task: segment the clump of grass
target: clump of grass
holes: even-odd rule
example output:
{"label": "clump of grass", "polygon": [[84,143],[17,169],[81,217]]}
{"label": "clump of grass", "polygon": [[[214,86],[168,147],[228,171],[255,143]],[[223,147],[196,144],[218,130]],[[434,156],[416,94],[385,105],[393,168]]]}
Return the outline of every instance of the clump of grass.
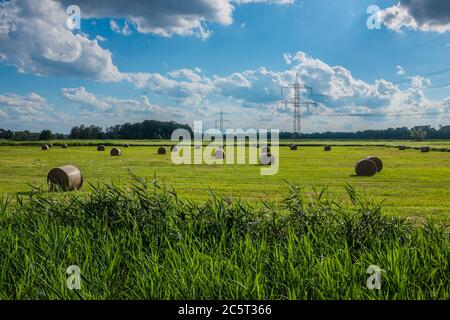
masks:
{"label": "clump of grass", "polygon": [[[266,201],[262,207],[236,200],[212,195],[207,202],[191,202],[180,199],[174,191],[161,186],[154,180],[149,182],[136,177],[132,187],[125,189],[111,185],[91,186],[93,191],[86,195],[31,193],[27,196],[18,196],[14,201],[4,198],[0,205],[0,299],[450,299],[450,243],[448,228],[429,223],[416,227],[400,218],[386,217],[382,212],[382,205],[360,196],[350,185],[346,186],[348,198],[338,200],[330,197],[326,189],[316,190],[314,196],[306,196],[301,187],[289,185],[290,195],[281,205]],[[369,290],[366,286],[366,270],[369,265],[379,265],[383,270],[381,290]],[[69,290],[66,285],[66,268],[71,265],[78,265],[82,273],[81,290]]]}

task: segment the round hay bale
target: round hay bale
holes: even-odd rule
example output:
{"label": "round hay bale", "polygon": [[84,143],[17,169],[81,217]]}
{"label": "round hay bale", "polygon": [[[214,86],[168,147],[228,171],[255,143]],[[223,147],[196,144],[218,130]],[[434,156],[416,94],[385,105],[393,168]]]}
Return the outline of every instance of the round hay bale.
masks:
{"label": "round hay bale", "polygon": [[370,156],[365,159],[370,160],[376,164],[377,168],[377,172],[381,172],[383,168],[383,163],[381,159],[377,157],[373,156]]}
{"label": "round hay bale", "polygon": [[275,157],[269,153],[262,153],[259,158],[260,164],[263,165],[273,165],[275,162]]}
{"label": "round hay bale", "polygon": [[170,150],[171,152],[175,152],[178,151],[177,146],[171,146]]}
{"label": "round hay bale", "polygon": [[356,174],[359,176],[372,176],[376,174],[377,172],[377,168],[376,163],[372,161],[367,159],[364,159],[357,162],[355,168]]}
{"label": "round hay bale", "polygon": [[70,191],[77,190],[81,188],[83,184],[83,176],[79,168],[73,165],[67,165],[52,169],[48,174],[47,178],[47,182],[51,190],[56,191],[62,190],[63,191]]}
{"label": "round hay bale", "polygon": [[112,148],[110,152],[110,155],[113,156],[121,156],[121,152],[122,153],[120,149],[118,148]]}
{"label": "round hay bale", "polygon": [[331,146],[327,145],[325,146],[324,147],[324,151],[328,152],[331,151]]}
{"label": "round hay bale", "polygon": [[293,144],[290,145],[290,150],[294,151],[298,149],[297,145]]}
{"label": "round hay bale", "polygon": [[424,153],[430,152],[430,147],[426,146],[422,146],[420,149],[421,152]]}
{"label": "round hay bale", "polygon": [[406,150],[406,146],[404,145],[400,145],[399,148],[400,151],[405,151]]}
{"label": "round hay bale", "polygon": [[225,158],[225,154],[224,150],[220,149],[217,149],[215,152],[215,159],[223,159]]}
{"label": "round hay bale", "polygon": [[166,154],[166,149],[163,147],[159,147],[157,151],[159,155],[163,155]]}
{"label": "round hay bale", "polygon": [[197,149],[201,149],[201,145],[195,145],[195,147],[193,148]]}
{"label": "round hay bale", "polygon": [[261,149],[261,154],[265,154],[270,153],[270,147],[266,146],[263,146]]}
{"label": "round hay bale", "polygon": [[124,148],[128,148],[129,146],[129,144],[124,144],[123,146]]}
{"label": "round hay bale", "polygon": [[41,148],[41,150],[49,150],[49,146],[47,145],[42,145]]}
{"label": "round hay bale", "polygon": [[61,147],[65,149],[66,148],[68,148],[68,144],[62,144]]}
{"label": "round hay bale", "polygon": [[101,145],[97,147],[97,151],[105,151],[105,146],[103,145]]}

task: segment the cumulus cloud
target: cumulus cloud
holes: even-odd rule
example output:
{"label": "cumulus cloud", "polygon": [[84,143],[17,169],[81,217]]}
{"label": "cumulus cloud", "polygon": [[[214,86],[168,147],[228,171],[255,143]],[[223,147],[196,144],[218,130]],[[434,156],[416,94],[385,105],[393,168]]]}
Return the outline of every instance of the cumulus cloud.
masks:
{"label": "cumulus cloud", "polygon": [[99,110],[105,110],[111,106],[104,101],[99,100],[96,96],[90,93],[83,86],[78,88],[61,88],[61,94],[64,98],[73,102],[81,103],[81,104],[89,106]]}
{"label": "cumulus cloud", "polygon": [[[269,70],[264,67],[234,73],[230,75],[209,77],[202,74],[201,70],[192,69],[184,69],[172,71],[166,74],[152,73],[143,73],[129,77],[129,81],[151,93],[161,94],[174,100],[178,103],[199,108],[211,101],[227,101],[231,104],[238,105],[241,109],[251,113],[250,123],[267,119],[284,119],[288,122],[292,110],[278,105],[277,101],[286,98],[292,98],[292,92],[287,92],[283,98],[280,94],[280,88],[294,82],[297,74],[303,84],[313,88],[312,97],[307,89],[303,91],[303,100],[313,100],[319,103],[318,109],[324,117],[329,114],[361,114],[361,118],[365,121],[364,114],[373,114],[398,115],[402,113],[429,113],[442,106],[442,102],[429,100],[424,91],[431,83],[430,79],[417,76],[409,77],[409,87],[402,90],[398,85],[383,79],[379,79],[371,83],[355,78],[349,70],[341,66],[332,66],[303,52],[283,55],[287,65],[285,70],[277,71]],[[242,114],[235,116],[243,119]],[[352,118],[351,123],[356,120]]]}
{"label": "cumulus cloud", "polygon": [[67,15],[59,3],[51,0],[36,1],[32,0],[13,0],[0,3],[0,8],[2,15],[0,22],[0,60],[9,65],[15,66],[19,72],[33,73],[39,75],[60,75],[104,81],[117,81],[122,80],[124,76],[113,63],[111,52],[99,46],[97,40],[89,40],[86,36],[79,34],[74,34],[65,27]]}
{"label": "cumulus cloud", "polygon": [[[210,34],[207,29],[207,23],[216,23],[224,25],[228,25],[232,23],[233,6],[229,0],[189,0],[179,1],[157,0],[132,0],[128,1],[114,0],[99,0],[95,1],[85,0],[80,0],[76,2],[82,10],[83,17],[90,18],[102,18],[125,19],[134,25],[137,31],[141,33],[150,33],[167,37],[174,35],[196,35],[200,37],[204,37]],[[59,0],[65,6],[72,4],[72,0]]]}
{"label": "cumulus cloud", "polygon": [[[92,40],[82,33],[75,34],[66,28],[67,15],[65,10],[67,6],[73,4],[71,0],[11,0],[0,2],[0,62],[17,67],[17,71],[42,75],[58,75],[112,82],[124,80],[128,76],[121,72],[113,62],[111,52],[98,44],[106,39],[98,36]],[[150,33],[167,37],[174,35],[186,36],[192,35],[204,40],[213,35],[207,24],[213,23],[228,25],[232,23],[234,6],[243,3],[258,2],[286,4],[291,1],[279,0],[250,1],[214,0],[186,0],[182,1],[154,0],[131,0],[127,1],[111,0],[80,0],[76,3],[81,9],[82,18],[109,18],[111,30],[127,36],[134,30],[141,33]]]}
{"label": "cumulus cloud", "polygon": [[52,106],[48,103],[47,99],[33,92],[26,95],[20,95],[11,93],[7,94],[0,94],[0,119],[2,125],[31,130],[35,128],[39,130],[44,126],[49,127],[59,127],[69,125],[74,119],[70,115],[54,110]]}
{"label": "cumulus cloud", "polygon": [[399,3],[384,10],[379,15],[382,21],[388,28],[398,32],[404,29],[418,30],[428,32],[436,32],[441,33],[450,31],[450,2],[441,0],[423,0],[419,1],[415,0],[401,0]]}
{"label": "cumulus cloud", "polygon": [[137,99],[122,99],[109,96],[101,97],[90,92],[84,87],[80,87],[76,88],[61,88],[61,96],[68,101],[73,103],[81,107],[81,114],[100,121],[99,116],[105,117],[105,116],[114,118],[123,119],[127,118],[127,122],[131,118],[142,119],[142,116],[156,116],[170,120],[174,118],[180,119],[184,118],[188,111],[177,108],[161,106],[151,103],[148,97],[143,95]]}
{"label": "cumulus cloud", "polygon": [[[117,0],[80,0],[76,3],[82,8],[83,16],[91,18],[102,18],[125,19],[131,22],[135,27],[138,32],[156,34],[162,36],[183,35],[181,36],[192,35],[204,39],[210,36],[211,32],[208,28],[208,23],[215,23],[223,25],[229,25],[234,21],[232,16],[235,5],[255,3],[280,4],[292,4],[295,0],[185,0],[181,1],[165,0],[131,0],[127,1]],[[58,0],[66,6],[72,4],[72,0]]]}

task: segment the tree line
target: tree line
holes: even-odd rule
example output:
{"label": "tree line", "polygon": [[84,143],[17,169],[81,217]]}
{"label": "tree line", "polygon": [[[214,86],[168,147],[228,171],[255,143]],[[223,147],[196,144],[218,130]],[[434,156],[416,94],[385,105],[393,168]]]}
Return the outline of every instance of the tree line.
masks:
{"label": "tree line", "polygon": [[[105,130],[97,126],[76,126],[71,129],[70,134],[54,133],[47,129],[38,133],[34,133],[27,130],[23,131],[15,131],[0,129],[0,139],[23,141],[54,140],[73,139],[124,139],[128,140],[145,139],[170,139],[173,131],[182,128],[187,130],[192,133],[192,129],[187,125],[180,124],[172,121],[166,122],[151,120],[146,120],[139,123],[127,123],[110,127]],[[290,132],[280,132],[280,139],[292,139],[296,138],[307,139],[325,139],[336,140],[340,139],[359,140],[377,139],[400,140],[414,140],[421,141],[427,139],[433,140],[446,139],[450,139],[450,125],[442,126],[435,128],[429,125],[423,126],[416,126],[412,128],[403,127],[399,128],[391,128],[379,130],[368,130],[353,132],[327,132],[303,133],[297,136]]]}
{"label": "tree line", "polygon": [[173,131],[181,128],[186,129],[192,133],[192,129],[187,125],[180,124],[174,121],[166,122],[151,120],[146,120],[139,123],[127,123],[110,127],[105,130],[98,126],[87,126],[83,125],[73,127],[68,135],[57,133],[53,133],[49,130],[44,130],[39,133],[35,133],[28,131],[15,131],[0,129],[0,139],[4,139],[20,141],[54,140],[73,139],[79,139],[83,140],[92,139],[128,139],[132,140],[139,139],[170,139]]}
{"label": "tree line", "polygon": [[[441,126],[437,129],[428,124],[424,126],[416,126],[412,128],[403,127],[397,128],[390,128],[378,130],[367,130],[352,132],[333,132],[329,131],[325,132],[305,133],[300,134],[300,139],[324,139],[339,140],[341,139],[356,140],[383,139],[388,140],[412,140],[421,141],[427,139],[431,140],[450,139],[450,125]],[[293,133],[285,132],[280,132],[280,139],[292,139],[295,137]]]}

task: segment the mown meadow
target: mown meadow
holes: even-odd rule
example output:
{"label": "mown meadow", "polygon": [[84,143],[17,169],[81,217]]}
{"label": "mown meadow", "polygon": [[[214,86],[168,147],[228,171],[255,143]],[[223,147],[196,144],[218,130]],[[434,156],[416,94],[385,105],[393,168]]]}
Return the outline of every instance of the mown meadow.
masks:
{"label": "mown meadow", "polygon": [[[85,181],[93,183],[113,183],[118,186],[127,186],[131,181],[131,173],[146,178],[156,178],[163,184],[173,186],[181,198],[191,200],[204,200],[208,198],[210,188],[217,194],[241,198],[250,201],[268,200],[279,202],[288,195],[285,181],[304,187],[307,194],[312,194],[314,188],[328,187],[329,192],[338,195],[343,195],[342,186],[348,183],[356,187],[379,201],[384,201],[384,209],[386,213],[404,217],[427,218],[450,221],[450,152],[435,152],[423,153],[413,149],[401,151],[394,147],[364,146],[333,146],[332,152],[324,152],[322,146],[300,146],[298,151],[292,151],[286,146],[280,146],[279,174],[272,176],[260,176],[260,165],[173,165],[169,151],[166,155],[157,155],[157,146],[133,146],[122,149],[122,157],[110,157],[108,145],[105,152],[97,152],[94,142],[92,146],[71,146],[67,149],[55,147],[47,151],[42,151],[39,146],[0,146],[0,194],[12,194],[16,192],[27,192],[36,187],[45,187],[47,174],[51,168],[71,163],[79,167],[84,175]],[[382,159],[384,163],[383,171],[372,177],[355,177],[354,165],[357,161],[368,156],[376,156]],[[90,192],[90,186],[86,183],[80,192]],[[115,143],[120,145],[122,141]]]}

